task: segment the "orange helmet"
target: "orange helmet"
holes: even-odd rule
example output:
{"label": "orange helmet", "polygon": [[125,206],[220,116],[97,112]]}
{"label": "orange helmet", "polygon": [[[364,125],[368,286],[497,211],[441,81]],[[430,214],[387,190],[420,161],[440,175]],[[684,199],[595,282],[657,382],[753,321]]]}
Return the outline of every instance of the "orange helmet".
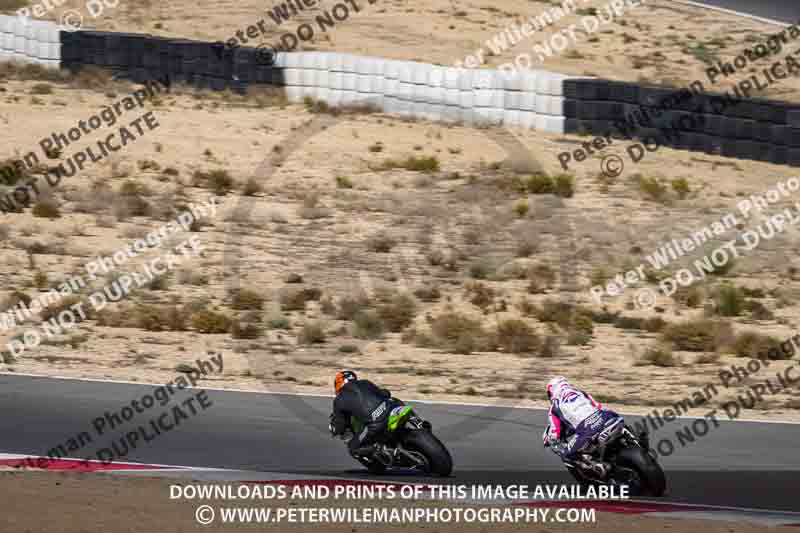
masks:
{"label": "orange helmet", "polygon": [[337,372],[334,383],[335,385],[335,390],[338,395],[341,389],[347,382],[354,381],[358,379],[355,373],[348,370]]}

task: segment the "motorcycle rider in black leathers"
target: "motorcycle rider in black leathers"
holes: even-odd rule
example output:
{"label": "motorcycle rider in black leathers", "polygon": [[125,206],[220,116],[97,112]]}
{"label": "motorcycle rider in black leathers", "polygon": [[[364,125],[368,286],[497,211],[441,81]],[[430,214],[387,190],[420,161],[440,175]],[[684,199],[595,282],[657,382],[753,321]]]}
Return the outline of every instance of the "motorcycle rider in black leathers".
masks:
{"label": "motorcycle rider in black leathers", "polygon": [[385,431],[390,413],[395,407],[404,405],[402,401],[393,398],[388,390],[379,387],[369,380],[359,379],[353,371],[341,371],[336,374],[335,381],[336,396],[333,403],[333,412],[330,417],[329,429],[334,436],[344,434],[347,429],[351,429],[351,416],[359,421],[363,428],[348,441],[348,448],[351,455],[356,458],[362,458],[368,461],[373,460],[373,455],[382,447],[374,441]]}

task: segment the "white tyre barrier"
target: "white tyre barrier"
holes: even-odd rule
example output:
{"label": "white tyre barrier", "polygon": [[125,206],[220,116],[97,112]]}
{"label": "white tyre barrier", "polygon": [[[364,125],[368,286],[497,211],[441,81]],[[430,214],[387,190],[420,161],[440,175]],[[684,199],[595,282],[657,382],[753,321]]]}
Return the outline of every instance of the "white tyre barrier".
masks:
{"label": "white tyre barrier", "polygon": [[432,69],[432,65],[421,63],[414,62],[411,67],[412,83],[420,85],[424,85],[428,83],[429,74]]}
{"label": "white tyre barrier", "polygon": [[525,111],[536,112],[536,101],[537,95],[533,92],[522,92],[520,100],[520,109]]}
{"label": "white tyre barrier", "polygon": [[286,96],[288,101],[292,103],[299,103],[303,101],[302,87],[298,86],[291,85],[287,85],[285,89]]}
{"label": "white tyre barrier", "polygon": [[352,71],[344,71],[341,73],[342,77],[342,86],[343,90],[353,92],[357,91],[358,87],[358,74]]}
{"label": "white tyre barrier", "polygon": [[473,75],[475,71],[468,69],[459,69],[458,82],[458,86],[459,90],[464,91],[473,91]]}
{"label": "white tyre barrier", "polygon": [[60,36],[61,27],[53,22],[37,20],[26,17],[7,15],[0,15],[0,60],[23,62],[58,68],[60,64],[61,51]]}
{"label": "white tyre barrier", "polygon": [[522,99],[524,93],[517,91],[512,91],[508,90],[504,92],[503,97],[504,99],[503,104],[503,108],[511,110],[522,110]]}
{"label": "white tyre barrier", "polygon": [[460,103],[460,90],[453,88],[444,88],[443,100],[446,106],[458,106]]}
{"label": "white tyre barrier", "polygon": [[300,70],[300,85],[307,87],[316,87],[321,85],[318,79],[319,72],[315,69],[311,68],[304,68]]}
{"label": "white tyre barrier", "polygon": [[318,100],[330,104],[330,89],[326,87],[319,87],[316,92],[314,97]]}
{"label": "white tyre barrier", "polygon": [[443,86],[447,89],[451,90],[460,88],[460,80],[463,70],[452,67],[446,67],[442,70],[443,74]]}
{"label": "white tyre barrier", "polygon": [[504,125],[513,126],[517,127],[521,125],[521,111],[514,109],[503,109],[503,117],[502,121]]}
{"label": "white tyre barrier", "polygon": [[337,89],[331,89],[329,92],[329,102],[331,106],[338,106],[342,105],[344,91]]}
{"label": "white tyre barrier", "polygon": [[303,70],[298,68],[286,68],[282,70],[284,78],[285,84],[288,86],[298,86],[302,85],[302,78]]}
{"label": "white tyre barrier", "polygon": [[463,108],[471,108],[475,107],[475,98],[476,96],[474,92],[470,91],[460,91],[460,99],[459,106]]}
{"label": "white tyre barrier", "polygon": [[305,55],[301,53],[288,53],[284,54],[285,60],[284,68],[291,69],[301,69],[303,65],[302,64],[302,59]]}
{"label": "white tyre barrier", "polygon": [[536,121],[535,122],[536,113],[529,111],[519,111],[519,124],[521,128],[528,129],[535,129]]}
{"label": "white tyre barrier", "polygon": [[343,69],[343,55],[339,53],[332,53],[328,55],[327,62],[327,69],[331,72],[341,72]]}
{"label": "white tyre barrier", "polygon": [[287,56],[291,55],[290,53],[280,52],[275,55],[274,66],[276,68],[286,68]]}
{"label": "white tyre barrier", "polygon": [[351,54],[342,54],[342,65],[341,69],[343,72],[355,74],[357,71],[357,67],[359,56]]}
{"label": "white tyre barrier", "polygon": [[461,120],[461,112],[459,107],[451,105],[443,105],[442,108],[442,120],[449,122],[456,122]]}

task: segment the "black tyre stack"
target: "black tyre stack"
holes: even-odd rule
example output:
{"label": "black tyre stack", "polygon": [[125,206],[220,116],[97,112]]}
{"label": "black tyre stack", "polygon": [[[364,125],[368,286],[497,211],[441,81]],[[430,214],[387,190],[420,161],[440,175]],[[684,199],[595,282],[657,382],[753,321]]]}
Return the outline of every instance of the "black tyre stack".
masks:
{"label": "black tyre stack", "polygon": [[[678,98],[680,89],[646,86],[630,83],[593,79],[574,79],[565,81],[567,132],[594,135],[609,135],[639,139],[652,138],[663,146],[737,158],[800,166],[800,105],[757,98],[739,99],[716,93],[691,93],[687,98]],[[628,130],[628,135],[623,135],[614,122],[644,114],[656,117],[649,125],[637,120],[629,120],[633,127]]]}

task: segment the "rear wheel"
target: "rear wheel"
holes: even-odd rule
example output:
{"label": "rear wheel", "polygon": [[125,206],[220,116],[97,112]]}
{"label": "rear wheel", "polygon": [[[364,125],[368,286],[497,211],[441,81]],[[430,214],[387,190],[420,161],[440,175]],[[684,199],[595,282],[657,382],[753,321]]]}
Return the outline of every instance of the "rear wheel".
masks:
{"label": "rear wheel", "polygon": [[410,431],[403,440],[404,446],[409,450],[418,452],[424,456],[427,460],[429,473],[445,477],[451,474],[453,465],[451,455],[447,449],[436,436],[427,431],[421,430]]}
{"label": "rear wheel", "polygon": [[662,496],[666,489],[666,479],[663,470],[657,462],[647,453],[642,448],[636,447],[629,447],[621,451],[617,457],[617,465],[622,467],[623,472],[627,469],[629,474],[635,474],[629,481],[632,486],[632,493],[634,489],[641,495],[646,495],[658,497]]}

